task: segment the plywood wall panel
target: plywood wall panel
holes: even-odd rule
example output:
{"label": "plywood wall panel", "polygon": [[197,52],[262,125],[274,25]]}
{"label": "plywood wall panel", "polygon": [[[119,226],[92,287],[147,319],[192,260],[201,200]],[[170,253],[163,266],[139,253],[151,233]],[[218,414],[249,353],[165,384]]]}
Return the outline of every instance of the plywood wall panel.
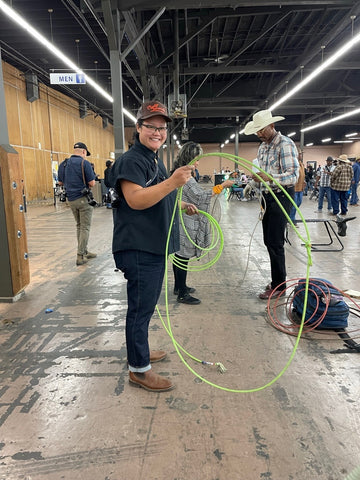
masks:
{"label": "plywood wall panel", "polygon": [[23,148],[19,153],[23,160],[24,171],[25,183],[25,192],[27,201],[32,201],[38,199],[38,188],[37,181],[41,182],[41,180],[36,161],[36,154],[34,149],[29,149]]}
{"label": "plywood wall panel", "polygon": [[52,140],[51,135],[50,124],[49,111],[47,103],[43,100],[42,99],[39,103],[39,108],[41,112],[41,116],[42,126],[41,124],[42,132],[42,149],[49,151],[53,150],[52,149]]}
{"label": "plywood wall panel", "polygon": [[36,171],[39,178],[36,179],[37,190],[36,191],[36,198],[43,200],[49,198],[49,196],[53,196],[52,168],[51,161],[50,152],[35,150],[35,159]]}
{"label": "plywood wall panel", "polygon": [[10,134],[15,144],[21,144],[21,130],[20,126],[21,120],[19,114],[18,104],[18,100],[17,96],[18,94],[18,90],[4,82],[4,89],[6,101],[6,109],[8,122],[9,138]]}
{"label": "plywood wall panel", "polygon": [[51,106],[50,111],[51,124],[52,132],[52,149],[57,152],[61,151],[61,120],[59,112],[60,111],[56,108],[52,108]]}
{"label": "plywood wall panel", "polygon": [[33,126],[33,122],[31,104],[26,98],[25,89],[21,89],[18,94],[18,101],[19,115],[21,126],[21,146],[32,147],[34,146]]}
{"label": "plywood wall panel", "polygon": [[93,155],[88,159],[95,164],[95,170],[102,178],[106,160],[109,158],[109,152],[114,150],[113,126],[109,124],[106,129],[102,129],[102,117],[89,110],[86,118],[80,119],[78,102],[47,86],[39,83],[40,98],[32,103],[27,101],[23,74],[4,62],[4,75],[6,102],[10,142],[17,150],[24,169],[24,181],[27,199],[29,201],[39,201],[46,198],[52,201],[53,195],[52,185],[51,158],[60,161],[72,154],[74,142],[81,141],[86,142]]}

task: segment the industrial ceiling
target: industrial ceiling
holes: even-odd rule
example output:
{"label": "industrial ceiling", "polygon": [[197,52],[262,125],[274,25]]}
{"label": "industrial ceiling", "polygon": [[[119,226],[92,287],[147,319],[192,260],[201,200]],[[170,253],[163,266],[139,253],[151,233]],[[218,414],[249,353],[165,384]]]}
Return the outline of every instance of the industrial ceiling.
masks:
{"label": "industrial ceiling", "polygon": [[[360,4],[357,0],[273,1],[204,1],[170,0],[166,1],[118,0],[14,0],[6,2],[108,92],[112,95],[109,43],[116,41],[120,47],[123,99],[124,108],[135,114],[142,100],[156,98],[170,105],[180,105],[173,126],[180,136],[202,143],[223,143],[238,128],[242,128],[256,111],[267,108],[284,95],[360,31]],[[300,129],[360,107],[360,41],[349,52],[273,112],[286,117],[279,128],[283,134],[296,133],[293,139],[300,142]],[[41,82],[50,85],[49,73],[65,72],[69,69],[42,45],[0,11],[0,43],[2,58],[22,71],[36,74]],[[113,105],[89,85],[57,87],[88,105],[89,110],[113,122]],[[347,133],[360,131],[360,114],[305,133],[304,143],[320,144],[324,136],[341,141]],[[258,141],[255,136],[246,137],[241,134],[240,141]],[[109,30],[109,11],[115,37]],[[126,125],[132,125],[131,120],[125,119]]]}

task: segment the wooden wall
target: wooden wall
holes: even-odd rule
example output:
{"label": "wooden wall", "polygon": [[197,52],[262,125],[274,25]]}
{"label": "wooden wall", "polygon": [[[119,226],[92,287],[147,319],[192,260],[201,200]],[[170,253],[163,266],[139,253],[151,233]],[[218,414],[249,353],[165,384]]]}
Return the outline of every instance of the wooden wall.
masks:
{"label": "wooden wall", "polygon": [[109,124],[107,128],[103,130],[101,117],[88,110],[88,114],[84,119],[80,118],[78,102],[57,91],[39,83],[39,99],[31,103],[26,98],[26,87],[23,73],[3,61],[4,86],[10,144],[18,151],[24,170],[24,187],[27,201],[51,200],[53,196],[52,160],[60,162],[72,153],[74,143],[81,141],[87,145],[92,155],[88,157],[89,161],[95,164],[95,170],[102,179],[106,161],[110,156],[110,152],[114,151],[113,126]]}

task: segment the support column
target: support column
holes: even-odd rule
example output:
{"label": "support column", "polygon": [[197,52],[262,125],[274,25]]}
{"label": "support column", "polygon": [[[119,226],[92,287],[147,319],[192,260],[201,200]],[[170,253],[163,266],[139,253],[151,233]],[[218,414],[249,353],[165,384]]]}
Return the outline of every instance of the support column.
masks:
{"label": "support column", "polygon": [[30,274],[27,245],[26,229],[24,216],[25,210],[23,203],[22,186],[24,177],[22,163],[17,152],[10,146],[9,142],[2,68],[1,55],[0,51],[0,302],[14,302],[23,294],[24,288],[30,283]]}
{"label": "support column", "polygon": [[111,50],[110,53],[111,77],[112,91],[112,96],[114,100],[113,107],[113,126],[114,132],[115,154],[115,158],[117,158],[125,152],[125,142],[124,125],[123,104],[122,81],[122,68],[118,50]]}

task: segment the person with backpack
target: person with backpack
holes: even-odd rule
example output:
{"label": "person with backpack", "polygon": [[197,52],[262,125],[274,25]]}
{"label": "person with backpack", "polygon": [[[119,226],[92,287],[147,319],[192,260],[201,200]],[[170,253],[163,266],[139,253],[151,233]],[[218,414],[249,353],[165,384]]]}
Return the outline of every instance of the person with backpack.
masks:
{"label": "person with backpack", "polygon": [[88,199],[90,188],[95,185],[95,174],[90,162],[86,160],[86,157],[91,155],[86,145],[80,141],[74,144],[74,153],[67,159],[59,165],[58,173],[59,185],[64,185],[69,205],[75,218],[77,231],[77,251],[76,266],[87,264],[88,260],[97,256],[96,253],[92,253],[88,251],[88,242],[90,231],[93,209]]}

